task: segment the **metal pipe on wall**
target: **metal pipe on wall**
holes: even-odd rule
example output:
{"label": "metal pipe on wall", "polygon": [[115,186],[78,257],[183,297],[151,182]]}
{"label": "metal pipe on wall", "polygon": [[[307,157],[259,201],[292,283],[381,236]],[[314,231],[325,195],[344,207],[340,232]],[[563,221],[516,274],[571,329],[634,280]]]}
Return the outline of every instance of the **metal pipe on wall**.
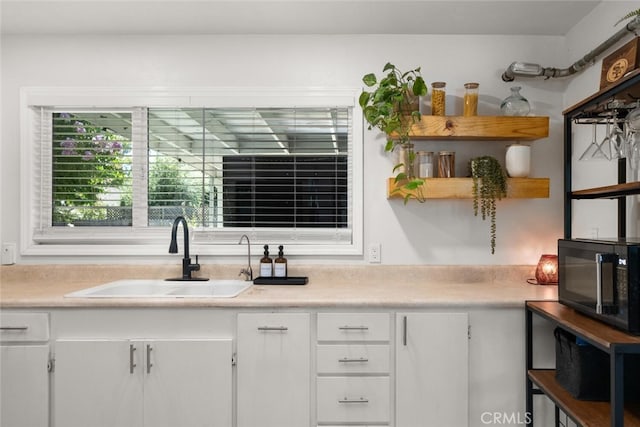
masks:
{"label": "metal pipe on wall", "polygon": [[541,77],[550,78],[565,77],[570,76],[582,70],[604,52],[611,47],[629,33],[633,33],[640,28],[640,16],[638,16],[608,39],[567,68],[561,69],[547,67],[543,67],[537,64],[522,62],[513,62],[505,71],[502,75],[502,80],[506,82],[512,81],[517,77]]}

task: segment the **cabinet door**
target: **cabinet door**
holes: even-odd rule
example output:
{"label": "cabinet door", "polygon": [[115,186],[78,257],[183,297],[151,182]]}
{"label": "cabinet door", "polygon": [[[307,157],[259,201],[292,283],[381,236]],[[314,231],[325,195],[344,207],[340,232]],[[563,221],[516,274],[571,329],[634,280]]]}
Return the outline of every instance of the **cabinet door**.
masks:
{"label": "cabinet door", "polygon": [[48,373],[49,345],[2,345],[0,349],[0,425],[11,427],[48,427],[49,392]]}
{"label": "cabinet door", "polygon": [[144,342],[145,361],[143,369],[145,373],[144,388],[144,416],[145,426],[152,427],[194,427],[199,426],[222,427],[231,427],[232,421],[232,339],[212,340],[157,340]]}
{"label": "cabinet door", "polygon": [[258,314],[238,314],[237,369],[237,386],[238,390],[237,415],[237,427],[301,427],[310,425],[310,346],[309,313],[280,313]]}
{"label": "cabinet door", "polygon": [[126,340],[57,340],[55,346],[54,393],[53,397],[54,427],[129,427],[139,427],[143,425],[142,396],[143,349],[140,344]]}
{"label": "cabinet door", "polygon": [[398,313],[396,321],[396,427],[412,427],[416,426],[433,427],[451,426],[462,427],[468,425],[468,313]]}

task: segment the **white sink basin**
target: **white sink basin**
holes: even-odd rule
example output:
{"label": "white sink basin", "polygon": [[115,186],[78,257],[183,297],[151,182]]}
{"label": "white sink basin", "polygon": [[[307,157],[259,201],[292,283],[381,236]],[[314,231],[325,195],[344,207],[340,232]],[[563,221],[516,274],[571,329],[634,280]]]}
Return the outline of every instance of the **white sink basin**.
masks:
{"label": "white sink basin", "polygon": [[253,285],[251,281],[237,280],[216,280],[192,282],[186,281],[175,282],[158,279],[124,279],[70,293],[64,296],[75,298],[198,298],[231,298],[236,296]]}

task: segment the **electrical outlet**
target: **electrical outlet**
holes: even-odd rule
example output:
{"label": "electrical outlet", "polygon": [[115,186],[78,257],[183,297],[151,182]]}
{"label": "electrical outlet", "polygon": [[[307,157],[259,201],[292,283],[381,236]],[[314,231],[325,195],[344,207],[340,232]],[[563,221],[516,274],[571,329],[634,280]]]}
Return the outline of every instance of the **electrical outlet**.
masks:
{"label": "electrical outlet", "polygon": [[379,243],[374,243],[369,245],[368,259],[369,263],[380,263],[381,261],[381,244]]}
{"label": "electrical outlet", "polygon": [[15,264],[16,258],[16,243],[6,243],[2,245],[1,258],[1,264],[8,265]]}

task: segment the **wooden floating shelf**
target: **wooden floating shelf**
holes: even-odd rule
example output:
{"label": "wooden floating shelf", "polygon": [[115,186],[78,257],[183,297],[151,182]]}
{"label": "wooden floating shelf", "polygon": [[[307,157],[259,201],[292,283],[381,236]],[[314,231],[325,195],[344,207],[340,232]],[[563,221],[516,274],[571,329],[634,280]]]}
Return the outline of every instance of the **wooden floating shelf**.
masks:
{"label": "wooden floating shelf", "polygon": [[[422,192],[422,196],[427,199],[468,199],[472,198],[473,178],[423,178],[424,182]],[[507,182],[507,198],[549,198],[549,178],[509,178]],[[388,178],[387,194],[387,198],[403,198],[408,192],[402,188],[398,191],[394,191],[397,187],[401,187],[403,183],[395,184],[395,178]]]}
{"label": "wooden floating shelf", "polygon": [[640,183],[639,181],[614,185],[574,191],[570,194],[572,199],[587,199],[610,198],[608,199],[623,197],[640,193]]}
{"label": "wooden floating shelf", "polygon": [[410,135],[411,139],[430,139],[434,140],[443,139],[472,140],[508,140],[531,141],[549,136],[549,117],[536,116],[524,117],[502,116],[441,116],[421,115],[421,121],[414,124]]}
{"label": "wooden floating shelf", "polygon": [[[555,380],[555,370],[544,370],[539,369],[528,371],[528,378],[538,387],[555,403],[573,419],[577,421],[580,425],[590,427],[608,427],[612,426],[610,417],[611,409],[610,402],[598,401],[592,401],[578,400],[574,398]],[[625,406],[624,421],[624,426],[640,426],[640,408],[637,404]]]}

